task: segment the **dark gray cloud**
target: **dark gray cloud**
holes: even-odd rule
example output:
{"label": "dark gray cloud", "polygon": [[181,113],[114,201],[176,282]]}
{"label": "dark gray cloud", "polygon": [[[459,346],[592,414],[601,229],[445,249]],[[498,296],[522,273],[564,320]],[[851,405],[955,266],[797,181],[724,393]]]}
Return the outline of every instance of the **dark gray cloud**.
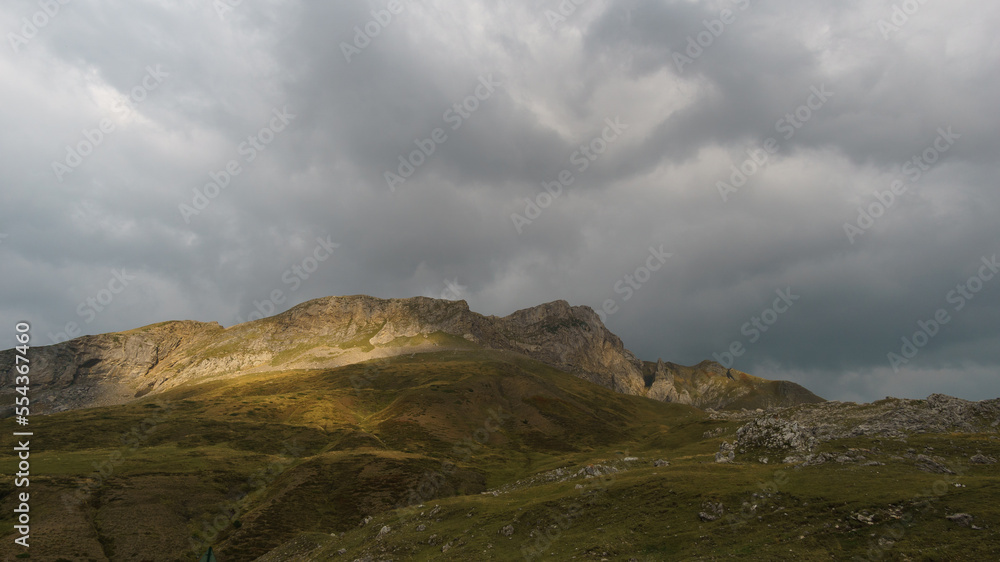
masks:
{"label": "dark gray cloud", "polygon": [[[42,18],[37,2],[12,2],[0,7],[0,28],[9,33],[0,59],[4,204],[0,209],[0,323],[32,320],[39,345],[65,337],[68,324],[83,333],[123,330],[168,319],[197,319],[230,325],[258,310],[278,312],[306,299],[333,294],[459,296],[483,314],[501,314],[557,298],[614,311],[605,320],[640,357],[692,364],[742,344],[736,367],[765,377],[794,379],[827,398],[872,400],[887,395],[919,397],[938,391],[976,399],[1000,395],[1000,276],[964,287],[1000,249],[998,174],[997,42],[1000,7],[982,0],[924,4],[902,24],[890,1],[588,1],[558,19],[559,2],[433,2],[367,3],[244,2],[220,16],[209,2],[137,2],[115,8],[77,0]],[[906,363],[891,367],[889,357],[942,308],[949,318]],[[393,192],[384,177],[421,146],[430,153]],[[723,199],[717,183],[733,178],[735,165],[749,176]],[[209,185],[231,162],[241,170],[216,194]],[[787,287],[799,298],[785,312],[767,312]],[[770,139],[775,149],[762,166],[745,161]],[[857,209],[889,207],[869,225]],[[752,326],[755,317],[774,321],[765,332]],[[549,196],[560,175],[573,181]],[[32,32],[21,19],[46,21]],[[320,240],[339,245],[328,255]]]}

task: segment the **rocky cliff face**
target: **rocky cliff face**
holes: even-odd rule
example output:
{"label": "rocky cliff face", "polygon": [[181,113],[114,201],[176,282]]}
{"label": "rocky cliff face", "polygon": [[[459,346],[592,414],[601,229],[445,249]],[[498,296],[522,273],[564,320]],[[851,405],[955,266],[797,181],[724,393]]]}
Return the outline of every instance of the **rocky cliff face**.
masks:
{"label": "rocky cliff face", "polygon": [[[590,307],[571,307],[562,300],[515,312],[507,317],[484,316],[470,311],[466,302],[425,298],[381,299],[366,296],[327,297],[306,302],[279,315],[225,329],[215,323],[167,322],[121,333],[87,336],[56,345],[31,349],[35,412],[42,412],[121,403],[183,384],[249,373],[295,369],[334,367],[380,357],[438,349],[474,347],[517,352],[620,392],[641,395],[644,391],[641,364],[602,323]],[[9,389],[15,373],[12,368],[0,373],[0,384]],[[13,365],[12,350],[0,352],[0,365]]]}
{"label": "rocky cliff face", "polygon": [[[81,337],[55,345],[31,348],[29,354],[31,369],[32,413],[42,413],[83,407],[119,404],[141,396],[156,386],[163,361],[169,358],[176,350],[199,340],[207,340],[223,330],[218,323],[182,322],[169,322],[125,332]],[[0,384],[6,390],[12,389],[15,376],[13,350],[0,351],[0,365],[8,369],[0,372]],[[6,416],[11,406],[3,410]]]}

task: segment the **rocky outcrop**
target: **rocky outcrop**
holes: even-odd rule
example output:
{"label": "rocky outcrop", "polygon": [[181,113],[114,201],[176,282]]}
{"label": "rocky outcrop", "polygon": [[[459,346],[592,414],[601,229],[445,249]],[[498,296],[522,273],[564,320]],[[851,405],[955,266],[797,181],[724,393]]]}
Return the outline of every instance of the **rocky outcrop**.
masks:
{"label": "rocky outcrop", "polygon": [[973,464],[980,464],[991,465],[997,463],[997,459],[981,454],[977,454],[970,457],[970,462]]}
{"label": "rocky outcrop", "polygon": [[[749,411],[737,412],[711,412],[712,418],[749,421],[755,426],[781,428],[786,423],[794,422],[801,432],[805,432],[821,441],[855,437],[905,438],[912,434],[924,433],[975,432],[994,432],[1000,430],[1000,398],[975,402],[934,393],[924,400],[888,398],[871,403],[827,402],[792,408],[777,409],[766,413]],[[765,420],[782,420],[780,423]]]}
{"label": "rocky outcrop", "polygon": [[[125,332],[81,337],[56,345],[29,348],[33,413],[52,412],[84,407],[120,404],[155,390],[167,380],[158,374],[163,363],[179,348],[201,340],[207,340],[224,331],[217,323],[186,322],[168,322]],[[10,390],[15,379],[13,350],[0,351],[0,365],[9,366],[8,370],[0,372],[0,386]]]}
{"label": "rocky outcrop", "polygon": [[698,513],[699,519],[703,522],[709,522],[717,520],[725,514],[725,506],[720,502],[705,501],[702,505],[702,511]]}
{"label": "rocky outcrop", "polygon": [[720,445],[720,449],[715,455],[715,463],[727,463],[732,462],[735,458],[735,447],[727,441],[723,441]]}
{"label": "rocky outcrop", "polygon": [[562,300],[518,311],[504,318],[488,317],[497,320],[508,338],[485,342],[488,347],[503,349],[509,346],[526,355],[568,371],[585,374],[588,380],[626,394],[642,394],[644,390],[641,361],[625,348],[623,342],[606,328],[593,310],[586,306],[571,307]]}
{"label": "rocky outcrop", "polygon": [[763,417],[751,421],[738,429],[736,447],[741,450],[756,448],[762,448],[779,451],[785,450],[796,451],[807,451],[812,449],[818,442],[817,438],[808,430],[800,426],[798,422],[786,420],[774,417]]}
{"label": "rocky outcrop", "polygon": [[647,396],[656,400],[686,404],[694,404],[695,401],[687,389],[679,387],[677,383],[677,366],[672,363],[667,363],[659,358],[654,367],[647,363],[644,366],[644,380],[648,386]]}
{"label": "rocky outcrop", "polygon": [[947,520],[965,527],[969,527],[975,530],[982,530],[977,526],[972,524],[975,518],[971,514],[965,513],[956,513],[944,516]]}
{"label": "rocky outcrop", "polygon": [[[837,402],[828,402],[767,411],[709,412],[714,419],[743,420],[747,422],[737,430],[736,454],[758,454],[763,450],[802,453],[811,451],[822,442],[837,439],[864,437],[904,439],[913,434],[928,433],[995,433],[1000,431],[1000,398],[974,402],[935,393],[924,400],[888,398],[872,403],[861,404]],[[948,473],[937,459],[921,455],[915,458],[918,468],[932,472]],[[799,462],[805,459],[807,464],[819,464],[831,459],[843,462],[835,457],[826,457],[822,454],[805,456],[791,454],[785,462]],[[969,462],[987,464],[996,460],[978,453]],[[847,460],[867,460],[861,458]]]}
{"label": "rocky outcrop", "polygon": [[655,363],[643,362],[643,377],[647,388],[646,395],[656,400],[686,404],[705,409],[750,408],[770,408],[822,402],[822,399],[799,385],[786,381],[773,381],[755,377],[744,372],[726,368],[714,361],[705,361],[690,367],[660,360]]}

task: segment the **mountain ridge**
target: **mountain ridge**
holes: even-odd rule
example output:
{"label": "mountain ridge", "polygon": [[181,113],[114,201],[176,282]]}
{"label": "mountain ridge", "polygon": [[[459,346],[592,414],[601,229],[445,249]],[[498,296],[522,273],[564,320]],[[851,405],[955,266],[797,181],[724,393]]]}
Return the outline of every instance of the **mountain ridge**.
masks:
{"label": "mountain ridge", "polygon": [[[778,393],[773,382],[729,369],[709,360],[689,368],[660,360],[655,363],[641,361],[606,327],[593,309],[558,300],[523,309],[504,316],[487,316],[471,311],[467,302],[420,297],[385,299],[364,295],[324,297],[307,301],[276,315],[224,328],[216,322],[166,321],[122,332],[84,336],[62,343],[33,349],[35,404],[41,412],[120,404],[185,384],[262,372],[331,368],[382,358],[434,350],[480,348],[518,353],[618,392],[708,408],[724,408],[739,401],[743,407],[764,407],[823,401],[817,396],[791,381],[778,386],[790,390]],[[14,368],[0,374],[0,382],[11,382]],[[12,350],[0,351],[0,361],[5,361]]]}

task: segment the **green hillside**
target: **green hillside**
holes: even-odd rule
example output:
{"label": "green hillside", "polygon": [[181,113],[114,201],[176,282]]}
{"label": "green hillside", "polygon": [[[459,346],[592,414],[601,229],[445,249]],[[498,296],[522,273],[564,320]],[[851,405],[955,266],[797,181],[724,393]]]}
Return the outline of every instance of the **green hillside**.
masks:
{"label": "green hillside", "polygon": [[[418,354],[334,369],[257,374],[177,388],[134,404],[72,411],[32,418],[32,560],[191,561],[212,545],[220,562],[260,560],[515,560],[651,560],[739,558],[824,560],[866,556],[874,544],[883,559],[987,559],[1000,548],[995,530],[1000,512],[994,501],[1000,485],[995,468],[962,462],[977,451],[1000,457],[995,434],[922,435],[905,441],[860,439],[825,442],[820,451],[870,450],[883,465],[829,463],[801,468],[743,458],[732,464],[716,464],[713,456],[743,422],[714,420],[695,408],[618,393],[515,354],[480,350]],[[901,455],[927,447],[954,460],[955,476],[922,472]],[[0,486],[4,540],[13,540],[13,480],[7,475]],[[945,520],[946,513],[973,513],[980,531]]]}

